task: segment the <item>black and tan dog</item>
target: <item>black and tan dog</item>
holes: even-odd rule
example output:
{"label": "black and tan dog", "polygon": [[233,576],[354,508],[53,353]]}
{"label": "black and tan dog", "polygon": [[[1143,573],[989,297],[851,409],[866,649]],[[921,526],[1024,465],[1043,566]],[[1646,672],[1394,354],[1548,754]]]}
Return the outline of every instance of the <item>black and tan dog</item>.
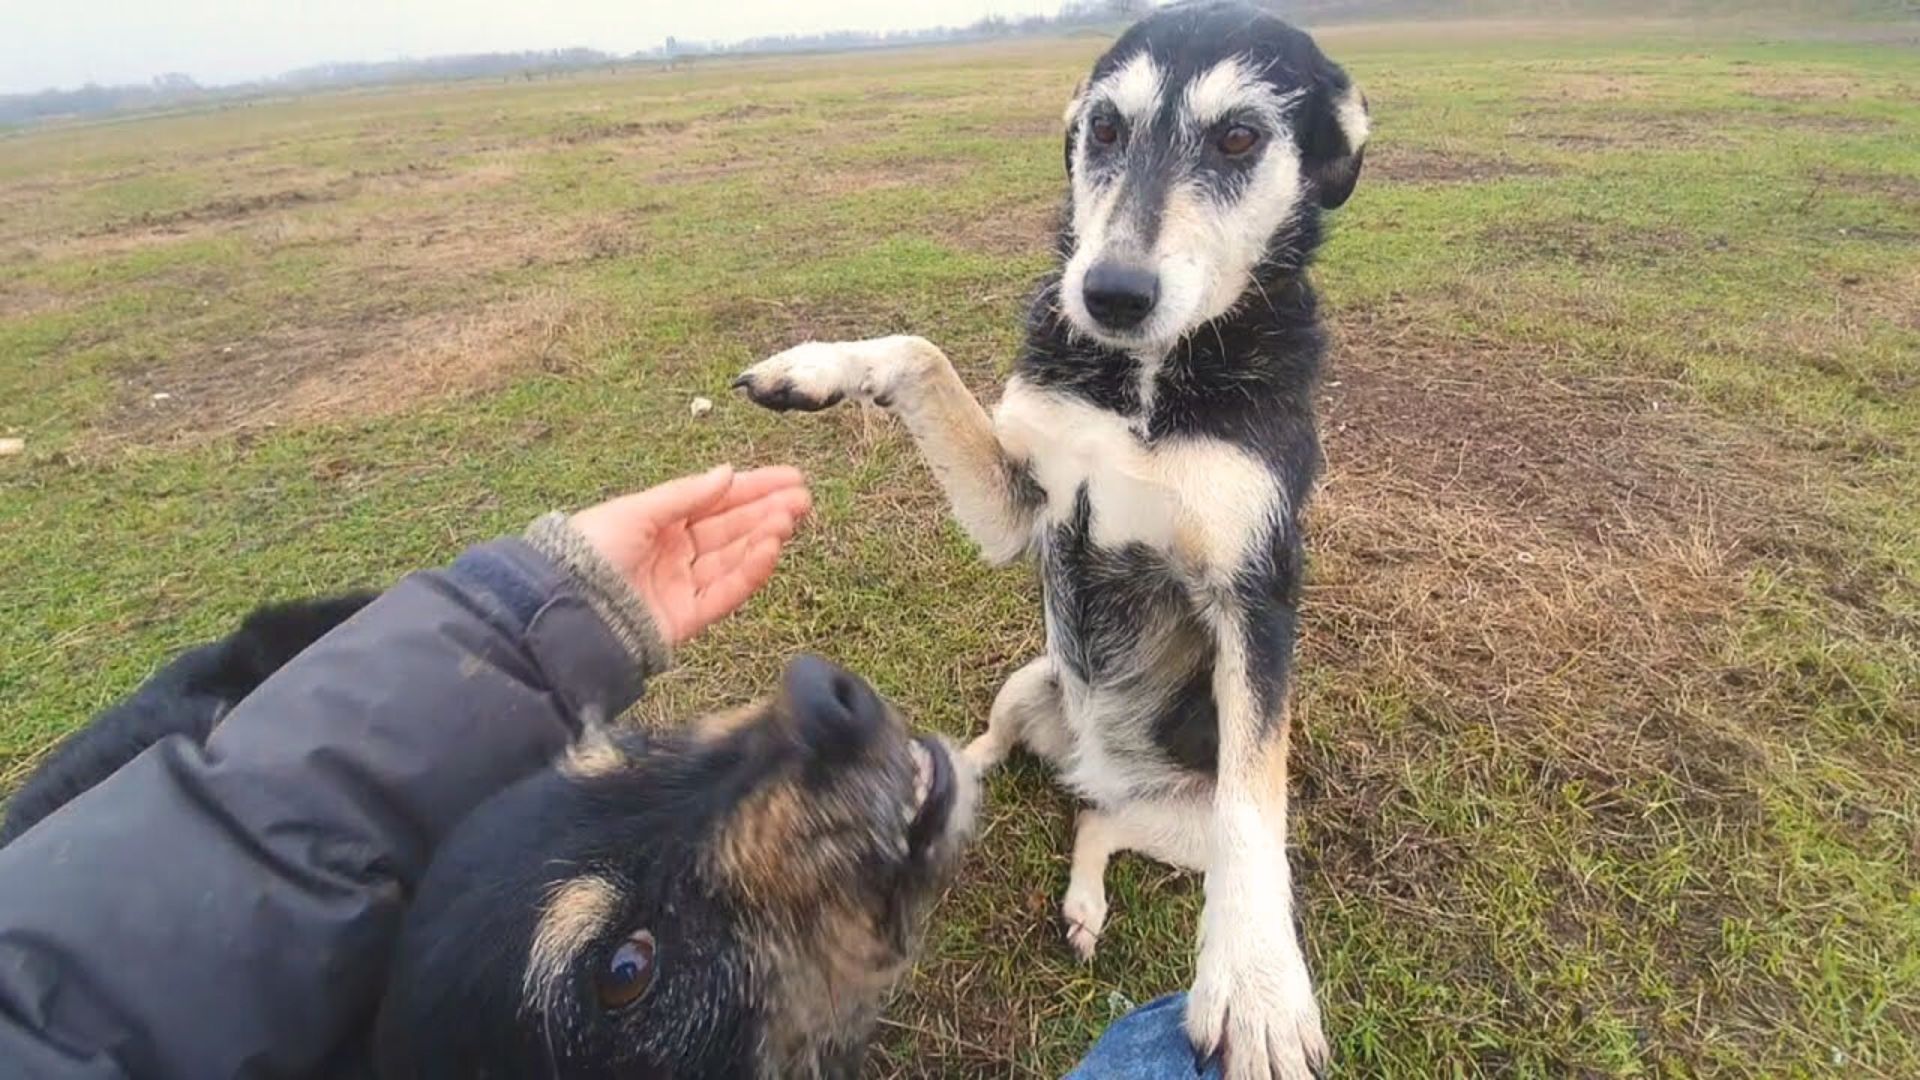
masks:
{"label": "black and tan dog", "polygon": [[1321,213],[1345,203],[1357,180],[1370,121],[1362,94],[1307,35],[1246,5],[1211,3],[1170,6],[1133,27],[1100,59],[1066,111],[1067,209],[1057,245],[1061,263],[1037,291],[1015,370],[991,419],[938,348],[917,336],[802,345],[749,368],[736,384],[768,408],[816,410],[850,398],[883,406],[904,421],[948,495],[956,518],[993,561],[1036,558],[1042,574],[1047,652],[1008,679],[970,756],[988,768],[1020,742],[1057,765],[1066,784],[1092,805],[1080,818],[1064,912],[1072,946],[1091,957],[1108,911],[1102,876],[1113,852],[1132,849],[1207,874],[1198,968],[1187,1014],[1188,1032],[1203,1055],[1224,1049],[1229,1080],[1305,1077],[1326,1060],[1326,1041],[1294,920],[1286,845],[1288,688],[1303,567],[1301,517],[1321,460],[1312,400],[1324,341],[1306,268],[1321,238]]}
{"label": "black and tan dog", "polygon": [[978,784],[963,762],[935,740],[911,738],[892,709],[860,679],[819,659],[801,658],[788,666],[779,695],[767,702],[662,735],[589,743],[562,766],[505,790],[466,819],[437,855],[409,912],[376,1039],[384,1077],[850,1078],[855,1076],[886,995],[907,969],[927,910],[950,873],[972,820]]}
{"label": "black and tan dog", "polygon": [[[929,907],[949,877],[973,821],[978,785],[972,770],[940,740],[912,737],[894,710],[859,678],[818,658],[802,657],[788,665],[776,696],[654,736],[589,734],[564,760],[499,792],[461,821],[436,853],[407,911],[370,1050],[377,1075],[389,1078],[765,1078],[854,1076],[886,996],[907,969]],[[368,602],[360,595],[264,607],[226,638],[184,653],[62,745],[7,807],[10,840],[169,734],[204,743],[222,717],[277,669]],[[348,1073],[363,1074],[356,1053]]]}

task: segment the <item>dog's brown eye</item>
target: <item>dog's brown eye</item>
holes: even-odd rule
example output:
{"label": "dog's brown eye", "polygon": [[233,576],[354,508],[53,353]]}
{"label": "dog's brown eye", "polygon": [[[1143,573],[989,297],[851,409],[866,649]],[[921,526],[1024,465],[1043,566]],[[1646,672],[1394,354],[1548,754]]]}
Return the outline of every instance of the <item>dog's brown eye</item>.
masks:
{"label": "dog's brown eye", "polygon": [[1247,153],[1256,145],[1260,135],[1253,129],[1244,125],[1235,125],[1222,134],[1217,144],[1220,151],[1229,156],[1237,156]]}
{"label": "dog's brown eye", "polygon": [[1095,141],[1103,145],[1111,145],[1116,142],[1119,136],[1118,127],[1110,119],[1103,117],[1094,117],[1089,128]]}
{"label": "dog's brown eye", "polygon": [[601,1007],[610,1010],[622,1009],[641,998],[651,986],[654,976],[655,941],[648,931],[638,931],[630,936],[608,955],[604,967],[596,977],[596,993]]}

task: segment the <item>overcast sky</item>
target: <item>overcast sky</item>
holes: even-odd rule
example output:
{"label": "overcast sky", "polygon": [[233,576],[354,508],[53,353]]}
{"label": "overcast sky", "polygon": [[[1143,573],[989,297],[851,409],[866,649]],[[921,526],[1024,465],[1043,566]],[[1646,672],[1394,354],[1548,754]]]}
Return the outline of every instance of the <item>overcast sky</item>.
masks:
{"label": "overcast sky", "polygon": [[840,29],[883,30],[966,24],[988,14],[1020,15],[1057,12],[1059,0],[524,0],[0,0],[0,92],[145,81],[162,72],[183,72],[206,84],[243,81],[325,61],[363,61],[450,54],[584,46],[622,54],[658,45],[670,34],[685,40],[728,41],[762,34],[815,32]]}

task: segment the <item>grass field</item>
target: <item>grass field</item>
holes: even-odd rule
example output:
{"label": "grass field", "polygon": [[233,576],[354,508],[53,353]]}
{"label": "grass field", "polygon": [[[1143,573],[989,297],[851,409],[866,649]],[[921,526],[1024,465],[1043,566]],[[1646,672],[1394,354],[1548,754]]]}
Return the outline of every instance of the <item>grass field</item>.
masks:
{"label": "grass field", "polygon": [[[1321,38],[1370,93],[1376,142],[1317,272],[1338,339],[1322,406],[1331,466],[1314,511],[1296,736],[1294,855],[1308,948],[1344,1076],[1920,1076],[1920,135],[1920,50],[1676,24],[1335,29]],[[999,680],[1042,647],[1032,575],[980,566],[900,431],[876,413],[783,421],[731,399],[726,380],[750,360],[805,338],[916,331],[943,343],[988,396],[1010,361],[1026,286],[1043,269],[1060,182],[1059,109],[1098,40],[812,59],[341,95],[0,136],[0,433],[26,442],[0,465],[0,771],[12,784],[62,732],[261,599],[383,581],[534,516],[712,463],[799,462],[814,476],[821,509],[777,584],[658,683],[643,709],[653,721],[755,695],[795,650],[821,649],[861,670],[929,727],[976,731]],[[1020,761],[994,781],[983,841],[883,1034],[875,1075],[1056,1076],[1125,1005],[1186,985],[1200,892],[1196,881],[1135,859],[1115,864],[1113,918],[1097,964],[1074,964],[1056,925],[1072,809],[1036,763]]]}

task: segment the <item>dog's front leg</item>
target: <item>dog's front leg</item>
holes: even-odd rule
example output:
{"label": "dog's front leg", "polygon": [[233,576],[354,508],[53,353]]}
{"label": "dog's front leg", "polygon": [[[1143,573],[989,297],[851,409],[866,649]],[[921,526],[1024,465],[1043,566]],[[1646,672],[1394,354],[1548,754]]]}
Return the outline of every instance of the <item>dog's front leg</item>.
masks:
{"label": "dog's front leg", "polygon": [[1294,927],[1290,868],[1286,854],[1288,721],[1285,699],[1294,628],[1293,607],[1267,595],[1249,599],[1245,590],[1233,589],[1234,601],[1221,600],[1214,606],[1217,652],[1213,686],[1219,726],[1219,766],[1212,825],[1214,838],[1206,882],[1197,977],[1188,1005],[1187,1029],[1199,1054],[1223,1053],[1227,1080],[1303,1080],[1322,1071],[1329,1055],[1302,948]]}
{"label": "dog's front leg", "polygon": [[802,344],[752,366],[734,382],[757,404],[779,411],[817,411],[847,399],[866,401],[886,408],[905,423],[950,500],[955,517],[992,562],[1008,562],[1028,552],[1041,497],[1024,470],[1007,459],[986,412],[965,385],[944,353],[923,337],[897,336],[861,341]]}

